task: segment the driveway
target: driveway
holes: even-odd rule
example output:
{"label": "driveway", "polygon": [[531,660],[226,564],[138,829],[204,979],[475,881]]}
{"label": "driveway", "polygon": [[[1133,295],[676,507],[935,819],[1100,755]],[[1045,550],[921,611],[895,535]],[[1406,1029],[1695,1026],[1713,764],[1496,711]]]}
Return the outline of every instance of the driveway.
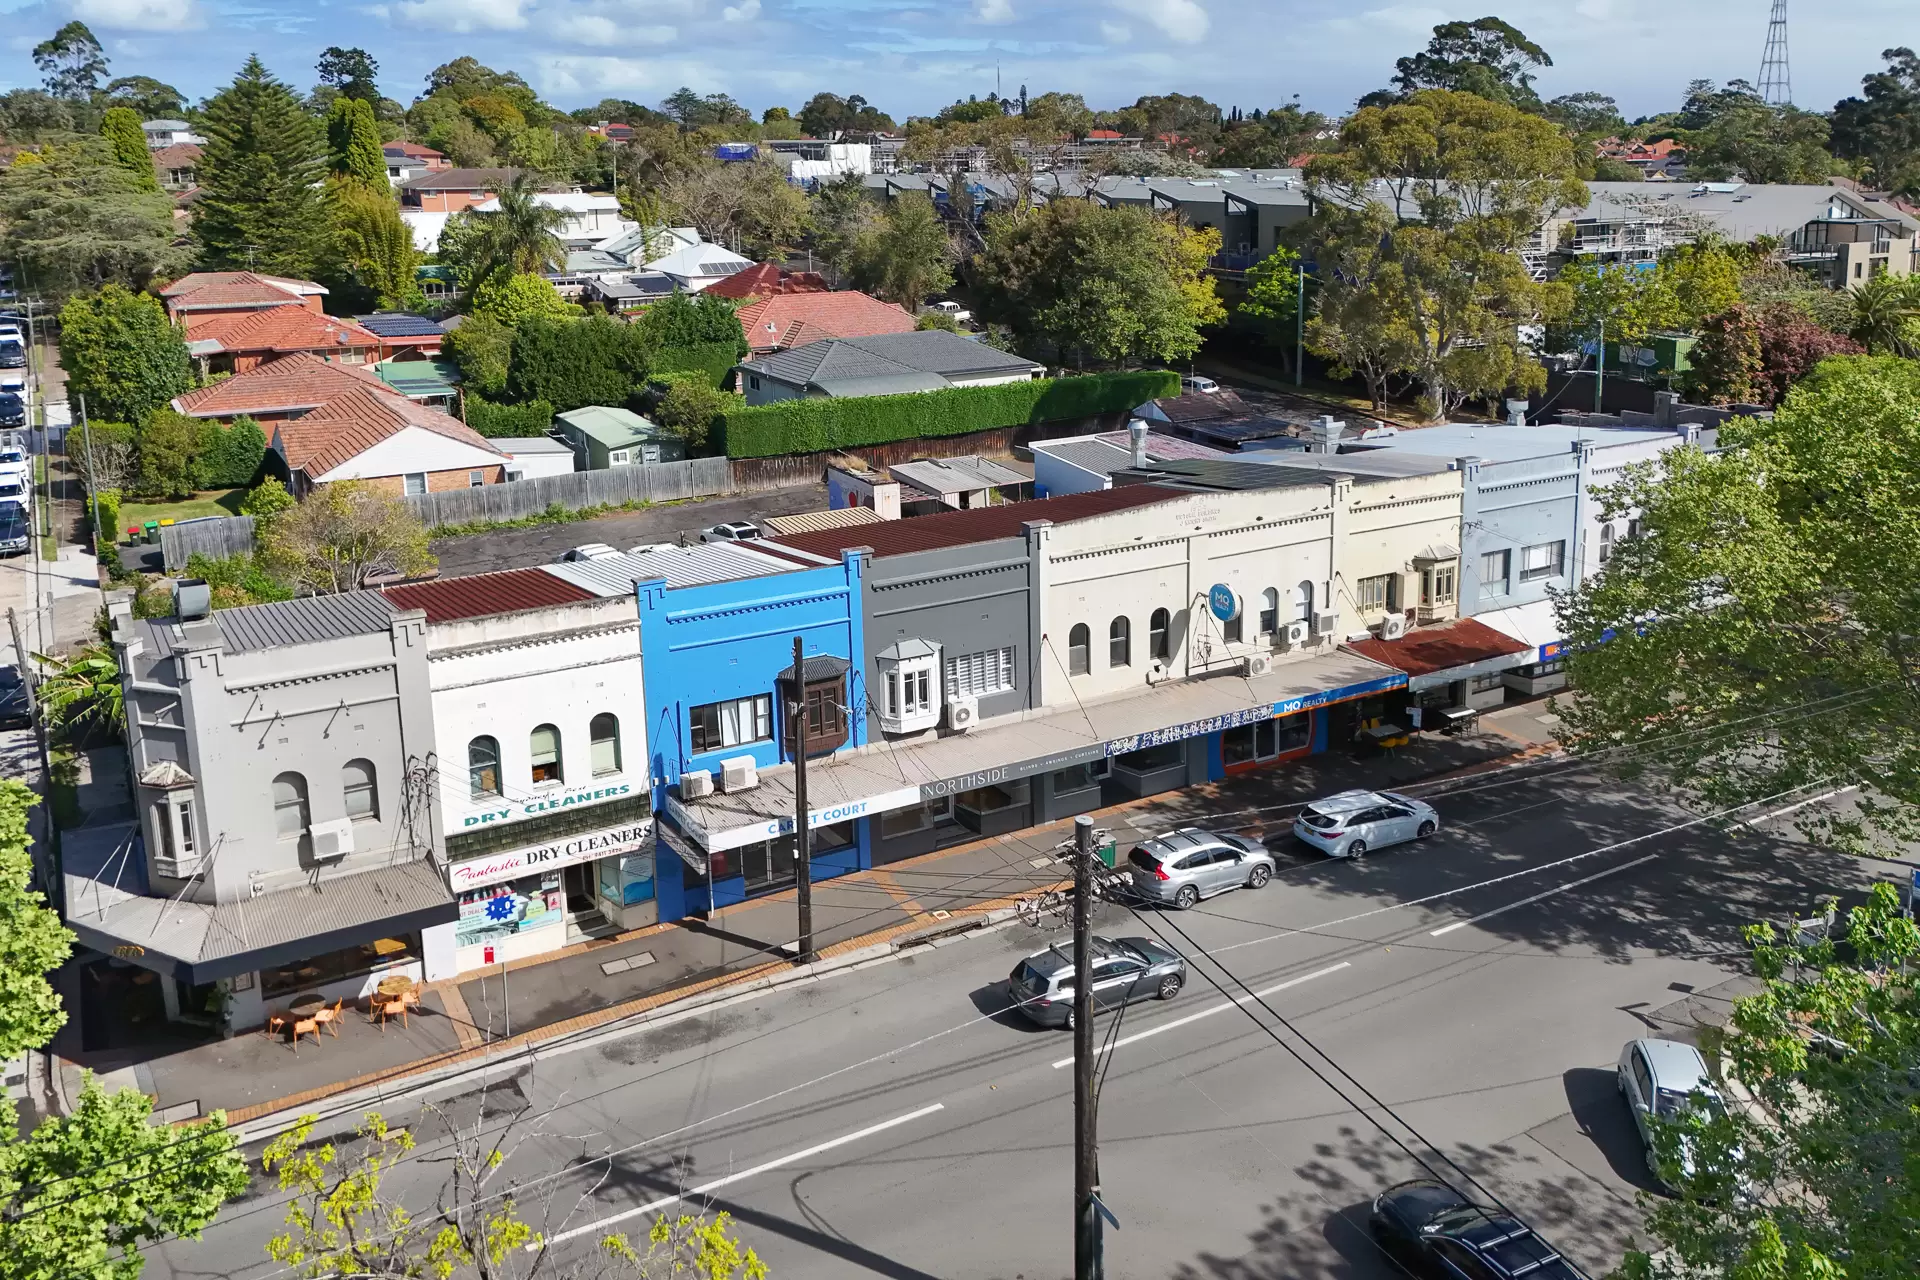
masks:
{"label": "driveway", "polygon": [[828,503],[826,486],[816,483],[790,488],[619,512],[589,520],[486,532],[462,537],[437,539],[431,544],[443,578],[551,563],[568,548],[598,541],[622,550],[638,544],[676,541],[682,535],[694,541],[701,530],[726,521],[747,520],[826,509]]}

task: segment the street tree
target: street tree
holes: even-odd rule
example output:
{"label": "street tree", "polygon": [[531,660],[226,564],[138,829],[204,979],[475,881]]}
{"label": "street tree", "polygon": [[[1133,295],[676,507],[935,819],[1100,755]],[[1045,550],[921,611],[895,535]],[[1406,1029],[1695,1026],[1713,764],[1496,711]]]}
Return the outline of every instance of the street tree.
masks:
{"label": "street tree", "polygon": [[1578,698],[1559,707],[1565,741],[1576,754],[1601,752],[1652,766],[1690,803],[1715,812],[1807,788],[1862,787],[1857,807],[1808,806],[1793,819],[1814,841],[1858,853],[1920,835],[1920,722],[1911,635],[1912,600],[1920,589],[1920,363],[1886,356],[1829,359],[1794,389],[1772,419],[1735,418],[1723,426],[1718,453],[1676,448],[1599,495],[1602,521],[1635,516],[1637,537],[1617,538],[1607,568],[1557,601]]}
{"label": "street tree", "polygon": [[157,193],[160,189],[151,150],[147,145],[139,116],[130,107],[116,106],[103,112],[100,134],[106,141],[114,160],[132,178],[134,189]]}
{"label": "street tree", "polygon": [[1496,398],[1508,390],[1531,390],[1543,384],[1543,371],[1517,341],[1516,325],[1559,318],[1568,300],[1564,287],[1533,280],[1520,252],[1552,214],[1586,204],[1568,137],[1548,120],[1473,94],[1430,89],[1392,106],[1363,108],[1347,119],[1337,150],[1314,158],[1306,174],[1320,205],[1306,232],[1318,262],[1343,264],[1337,273],[1322,269],[1324,296],[1335,296],[1318,326],[1323,346],[1350,347],[1330,330],[1337,315],[1351,323],[1358,315],[1347,295],[1362,291],[1392,311],[1375,322],[1415,341],[1403,370],[1422,387],[1428,414],[1449,417],[1468,397]]}
{"label": "street tree", "polygon": [[1681,1190],[1675,1198],[1650,1201],[1649,1249],[1630,1249],[1619,1271],[1622,1280],[1688,1280],[1705,1275],[1741,1280],[1881,1280],[1910,1275],[1920,1240],[1920,1201],[1911,1172],[1920,1137],[1912,1102],[1912,1082],[1920,1073],[1920,930],[1905,912],[1893,884],[1877,882],[1865,903],[1848,910],[1837,938],[1785,938],[1764,922],[1744,930],[1762,991],[1735,1000],[1719,1060],[1723,1074],[1752,1102],[1723,1108],[1691,1107],[1658,1124],[1654,1155]]}
{"label": "street tree", "polygon": [[1920,56],[1905,46],[1883,51],[1886,68],[1862,78],[1862,96],[1842,99],[1831,112],[1831,139],[1835,155],[1865,163],[1867,179],[1876,187],[1912,199],[1920,199]]}
{"label": "street tree", "polygon": [[129,424],[89,418],[80,448],[69,457],[78,470],[83,484],[89,496],[113,492],[130,492],[138,475],[138,454],[134,430]]}
{"label": "street tree", "polygon": [[66,23],[52,37],[32,47],[34,64],[42,71],[47,92],[53,97],[88,103],[99,90],[108,73],[108,62],[101,44],[84,22],[75,19]]}
{"label": "street tree", "polygon": [[900,193],[854,244],[847,264],[849,277],[856,288],[914,312],[929,298],[952,287],[954,250],[950,236],[931,199],[920,192]]}
{"label": "street tree", "polygon": [[1451,21],[1436,25],[1426,50],[1397,60],[1393,83],[1403,96],[1434,89],[1468,93],[1515,106],[1536,107],[1540,101],[1533,87],[1533,70],[1554,65],[1548,53],[1513,25],[1491,16],[1471,21]]}
{"label": "street tree", "polygon": [[808,202],[804,193],[787,181],[785,171],[767,158],[729,163],[709,163],[683,169],[667,177],[659,190],[666,209],[695,227],[708,240],[731,247],[748,256],[760,259],[779,259],[800,242],[807,229]]}
{"label": "street tree", "polygon": [[295,508],[276,519],[267,534],[263,550],[270,567],[316,593],[335,593],[366,588],[371,577],[415,576],[428,572],[437,562],[429,550],[427,530],[397,497],[359,480],[347,480],[321,485]]}
{"label": "street tree", "polygon": [[157,409],[192,387],[192,366],[183,335],[168,318],[157,297],[132,292],[111,283],[94,292],[72,296],[60,311],[60,352],[69,392],[85,395],[89,413],[110,420],[141,424]]}
{"label": "street tree", "polygon": [[974,271],[981,312],[989,319],[1006,325],[1027,354],[1048,354],[1075,366],[1104,366],[1188,359],[1201,345],[1201,328],[1223,322],[1226,314],[1205,267],[1220,243],[1217,230],[1193,229],[1137,208],[1108,208],[1081,201],[1055,201],[1024,214],[990,215],[986,250],[975,259]]}
{"label": "street tree", "polygon": [[236,79],[208,101],[203,118],[208,141],[198,172],[201,194],[194,206],[193,228],[206,266],[227,269],[248,269],[298,278],[311,276],[326,238],[320,186],[325,157],[318,129],[293,92],[268,72],[257,56],[250,56]]}
{"label": "street tree", "polygon": [[104,139],[92,138],[17,155],[13,164],[0,172],[0,252],[19,266],[39,296],[56,303],[77,292],[114,284],[139,291],[157,277],[171,276],[186,266],[187,254],[178,244],[171,199],[146,185],[115,160]]}
{"label": "street tree", "polygon": [[1247,272],[1244,294],[1234,309],[1237,314],[1252,321],[1275,347],[1287,348],[1301,323],[1299,302],[1303,289],[1300,255],[1289,246],[1278,246]]}
{"label": "street tree", "polygon": [[70,955],[73,937],[33,885],[35,877],[31,858],[28,813],[40,799],[23,781],[0,778],[0,1060],[10,1060],[49,1041],[67,1019],[60,997],[45,976],[60,967]]}
{"label": "street tree", "polygon": [[340,97],[363,101],[375,106],[381,100],[377,82],[379,66],[374,57],[362,49],[331,46],[322,52],[315,68],[320,84],[333,88]]}

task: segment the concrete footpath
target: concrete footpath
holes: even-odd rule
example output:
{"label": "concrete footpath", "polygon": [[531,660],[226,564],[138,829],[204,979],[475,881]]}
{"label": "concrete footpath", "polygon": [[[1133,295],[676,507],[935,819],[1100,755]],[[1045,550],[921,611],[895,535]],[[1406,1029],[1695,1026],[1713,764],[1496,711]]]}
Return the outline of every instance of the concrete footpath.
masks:
{"label": "concrete footpath", "polygon": [[[466,1070],[483,1059],[571,1037],[613,1033],[681,1008],[883,957],[906,947],[1005,918],[1019,899],[1063,882],[1055,848],[1071,836],[1071,822],[1060,822],[817,883],[812,890],[817,966],[797,968],[790,954],[797,920],[793,890],[724,909],[709,920],[688,920],[587,943],[430,985],[406,1024],[383,1029],[351,1011],[334,1035],[294,1047],[258,1033],[207,1042],[152,1043],[110,1054],[88,1054],[63,1065],[63,1093],[77,1091],[80,1071],[88,1067],[152,1095],[161,1118],[176,1122],[218,1110],[253,1131],[334,1098],[327,1110]],[[1335,752],[1099,811],[1092,816],[1122,844],[1181,825],[1202,824],[1278,838],[1286,834],[1293,805],[1350,787],[1388,787],[1521,763],[1552,752],[1553,721],[1542,702],[1503,708],[1460,737],[1426,737],[1391,755],[1359,759]]]}

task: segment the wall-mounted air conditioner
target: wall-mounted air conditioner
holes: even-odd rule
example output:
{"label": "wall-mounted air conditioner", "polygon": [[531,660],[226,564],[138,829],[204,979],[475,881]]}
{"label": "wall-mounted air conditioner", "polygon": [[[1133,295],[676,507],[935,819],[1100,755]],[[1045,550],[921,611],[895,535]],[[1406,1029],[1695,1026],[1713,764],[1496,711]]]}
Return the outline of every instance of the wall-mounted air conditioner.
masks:
{"label": "wall-mounted air conditioner", "polygon": [[974,697],[954,697],[947,700],[947,719],[949,729],[955,732],[967,732],[976,725],[979,717],[978,699]]}
{"label": "wall-mounted air conditioner", "polygon": [[313,859],[318,860],[340,859],[354,851],[353,823],[349,817],[312,824],[310,831]]}
{"label": "wall-mounted air conditioner", "polygon": [[682,774],[680,778],[680,792],[682,799],[697,799],[712,795],[714,788],[713,774],[707,770],[694,770]]}
{"label": "wall-mounted air conditioner", "polygon": [[757,788],[757,769],[753,756],[740,756],[722,760],[720,788],[723,792],[732,793]]}
{"label": "wall-mounted air conditioner", "polygon": [[1295,648],[1307,643],[1312,632],[1311,624],[1305,620],[1297,620],[1287,624],[1281,633],[1286,647]]}
{"label": "wall-mounted air conditioner", "polygon": [[1271,671],[1272,661],[1268,654],[1256,653],[1246,657],[1243,662],[1244,675],[1250,678],[1267,675]]}
{"label": "wall-mounted air conditioner", "polygon": [[1335,612],[1315,613],[1313,620],[1313,634],[1317,637],[1327,637],[1337,634],[1339,614]]}
{"label": "wall-mounted air conditioner", "polygon": [[1396,640],[1404,637],[1408,628],[1407,620],[1404,615],[1396,613],[1387,615],[1381,623],[1379,635],[1382,640]]}

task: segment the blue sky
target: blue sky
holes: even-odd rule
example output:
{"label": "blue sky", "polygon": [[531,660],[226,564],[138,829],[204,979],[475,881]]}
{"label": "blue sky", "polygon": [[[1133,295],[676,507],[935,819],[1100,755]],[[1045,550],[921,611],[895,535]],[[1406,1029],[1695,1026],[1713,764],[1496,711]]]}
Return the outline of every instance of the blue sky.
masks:
{"label": "blue sky", "polygon": [[[795,106],[816,91],[858,92],[900,119],[994,87],[997,66],[1005,91],[1077,90],[1095,107],[1124,105],[1143,93],[1185,91],[1231,106],[1274,106],[1296,95],[1308,106],[1335,113],[1388,80],[1395,57],[1422,47],[1433,23],[1495,10],[1547,48],[1557,64],[1539,77],[1546,96],[1592,89],[1612,93],[1630,116],[1674,107],[1690,78],[1755,78],[1764,40],[1769,0],[1509,0],[1454,9],[1429,4],[1331,0],[810,0],[43,0],[3,10],[10,33],[0,49],[0,86],[37,84],[28,50],[71,16],[85,20],[106,44],[115,75],[148,74],[200,98],[230,78],[248,52],[258,52],[279,76],[307,89],[318,50],[332,44],[366,47],[381,62],[383,91],[410,103],[429,69],[462,53],[522,74],[548,99],[569,108],[614,95],[652,104],[681,84],[731,94],[757,112],[775,102]],[[1855,89],[1889,43],[1920,43],[1914,0],[1850,0],[1799,14],[1791,45],[1795,101],[1822,109]]]}

